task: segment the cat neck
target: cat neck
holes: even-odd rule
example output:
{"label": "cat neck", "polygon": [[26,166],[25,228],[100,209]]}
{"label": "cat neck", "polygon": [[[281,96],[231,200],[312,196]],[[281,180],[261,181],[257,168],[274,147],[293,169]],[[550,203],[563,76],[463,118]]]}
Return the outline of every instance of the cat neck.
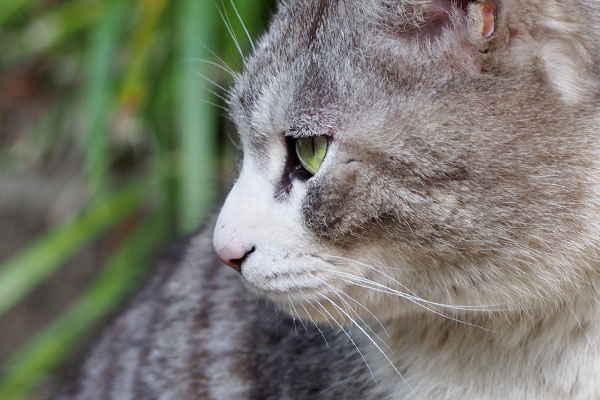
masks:
{"label": "cat neck", "polygon": [[588,300],[599,297],[580,296],[580,300],[548,310],[496,314],[490,313],[467,322],[438,316],[404,317],[384,324],[386,332],[380,327],[379,336],[386,341],[386,346],[379,346],[382,352],[372,344],[366,344],[369,363],[376,379],[384,385],[392,398],[497,399],[558,399],[565,398],[576,399],[599,398],[600,386],[597,381],[600,370],[600,307],[597,302]]}

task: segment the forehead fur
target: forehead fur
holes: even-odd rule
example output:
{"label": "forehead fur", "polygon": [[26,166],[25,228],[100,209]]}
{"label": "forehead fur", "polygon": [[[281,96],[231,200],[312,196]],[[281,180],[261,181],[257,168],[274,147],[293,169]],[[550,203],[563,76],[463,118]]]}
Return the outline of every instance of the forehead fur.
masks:
{"label": "forehead fur", "polygon": [[[247,61],[245,70],[233,89],[231,114],[242,130],[251,126],[259,133],[273,129],[286,129],[296,121],[317,112],[324,116],[336,113],[335,107],[348,111],[358,102],[364,104],[381,101],[383,97],[368,93],[400,88],[404,90],[425,85],[434,86],[459,78],[476,74],[509,75],[528,70],[536,70],[565,102],[572,104],[598,98],[599,42],[593,29],[600,20],[600,8],[595,2],[502,0],[499,4],[497,33],[492,41],[481,43],[468,13],[471,1],[429,0],[379,0],[373,1],[343,0],[298,0],[283,2],[269,31],[261,39],[257,50]],[[357,90],[361,82],[374,90]]]}

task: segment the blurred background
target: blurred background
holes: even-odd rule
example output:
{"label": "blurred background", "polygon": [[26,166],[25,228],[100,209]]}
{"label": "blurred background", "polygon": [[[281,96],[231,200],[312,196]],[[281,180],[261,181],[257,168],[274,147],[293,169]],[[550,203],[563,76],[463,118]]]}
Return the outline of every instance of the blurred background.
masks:
{"label": "blurred background", "polygon": [[47,378],[61,369],[116,309],[141,285],[164,250],[201,226],[203,219],[216,210],[235,171],[235,130],[226,119],[226,90],[275,7],[272,0],[0,0],[0,399],[41,398]]}

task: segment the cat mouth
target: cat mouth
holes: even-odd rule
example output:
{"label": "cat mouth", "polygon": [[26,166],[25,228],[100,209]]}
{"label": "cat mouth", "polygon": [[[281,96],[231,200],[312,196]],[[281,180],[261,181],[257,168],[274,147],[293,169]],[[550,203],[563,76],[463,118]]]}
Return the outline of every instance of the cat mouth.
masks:
{"label": "cat mouth", "polygon": [[289,273],[273,275],[268,279],[264,279],[257,283],[244,278],[245,284],[250,291],[259,297],[266,298],[293,317],[321,322],[329,322],[332,318],[340,321],[344,317],[332,303],[339,304],[341,293],[345,293],[344,283],[328,280],[324,277],[320,277],[318,271],[307,271],[300,273]]}
{"label": "cat mouth", "polygon": [[328,291],[326,285],[320,283],[315,285],[300,282],[294,283],[287,280],[282,282],[277,280],[268,280],[259,284],[250,281],[246,279],[244,281],[246,285],[251,291],[260,296],[264,296],[272,298],[288,298],[288,296],[309,297],[314,297],[314,293],[320,293]]}

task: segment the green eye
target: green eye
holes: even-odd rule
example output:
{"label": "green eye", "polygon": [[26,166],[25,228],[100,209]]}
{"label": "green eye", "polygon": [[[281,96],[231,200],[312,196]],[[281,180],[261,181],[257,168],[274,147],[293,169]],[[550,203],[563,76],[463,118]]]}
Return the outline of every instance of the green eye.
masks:
{"label": "green eye", "polygon": [[325,136],[313,136],[309,137],[297,138],[295,147],[298,158],[303,168],[305,168],[310,173],[314,175],[320,167],[325,157],[328,146],[328,138]]}

